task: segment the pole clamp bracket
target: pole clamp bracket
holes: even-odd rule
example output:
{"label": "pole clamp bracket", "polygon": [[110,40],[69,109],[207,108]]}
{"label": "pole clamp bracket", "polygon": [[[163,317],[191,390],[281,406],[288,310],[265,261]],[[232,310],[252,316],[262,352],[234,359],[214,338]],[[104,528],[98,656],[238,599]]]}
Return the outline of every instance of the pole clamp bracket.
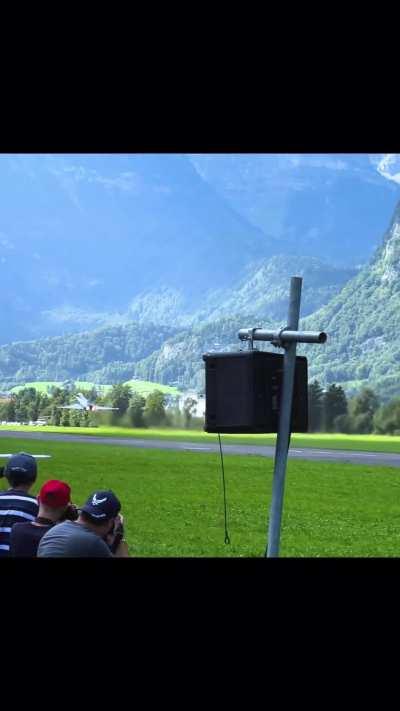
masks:
{"label": "pole clamp bracket", "polygon": [[254,334],[258,327],[256,327],[248,329],[248,334],[249,350],[254,350]]}
{"label": "pole clamp bracket", "polygon": [[272,340],[271,338],[271,343],[276,347],[285,348],[284,343],[282,340],[282,334],[285,330],[289,330],[288,329],[287,325],[278,331],[274,333],[274,336]]}

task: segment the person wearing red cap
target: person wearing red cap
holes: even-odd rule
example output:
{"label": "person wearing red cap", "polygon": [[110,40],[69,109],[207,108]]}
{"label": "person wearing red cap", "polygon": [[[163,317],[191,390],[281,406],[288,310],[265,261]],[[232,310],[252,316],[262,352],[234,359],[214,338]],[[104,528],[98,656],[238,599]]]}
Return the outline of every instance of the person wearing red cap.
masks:
{"label": "person wearing red cap", "polygon": [[78,508],[79,516],[76,521],[65,521],[51,528],[41,539],[38,548],[37,557],[66,557],[70,558],[79,557],[95,558],[100,557],[130,557],[128,546],[123,537],[123,519],[120,513],[121,503],[112,490],[97,490],[91,494],[84,505]]}
{"label": "person wearing red cap", "polygon": [[66,518],[76,518],[78,514],[74,512],[74,508],[71,503],[70,496],[71,491],[69,485],[64,482],[57,480],[50,480],[45,483],[40,490],[38,497],[39,509],[38,515],[34,521],[19,523],[15,523],[12,528],[10,536],[10,557],[36,557],[39,544],[41,539],[45,533],[57,523]]}

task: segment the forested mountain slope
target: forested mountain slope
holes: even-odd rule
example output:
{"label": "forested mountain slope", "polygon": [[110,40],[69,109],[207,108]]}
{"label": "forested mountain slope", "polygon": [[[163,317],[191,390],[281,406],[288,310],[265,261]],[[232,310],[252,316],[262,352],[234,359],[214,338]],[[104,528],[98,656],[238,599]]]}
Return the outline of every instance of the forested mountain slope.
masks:
{"label": "forested mountain slope", "polygon": [[329,303],[314,314],[303,320],[302,325],[308,329],[322,329],[328,332],[329,338],[325,346],[313,349],[313,356],[310,362],[310,373],[325,383],[339,383],[351,390],[368,384],[387,397],[400,393],[400,202],[396,208],[389,228],[371,263],[362,269]]}

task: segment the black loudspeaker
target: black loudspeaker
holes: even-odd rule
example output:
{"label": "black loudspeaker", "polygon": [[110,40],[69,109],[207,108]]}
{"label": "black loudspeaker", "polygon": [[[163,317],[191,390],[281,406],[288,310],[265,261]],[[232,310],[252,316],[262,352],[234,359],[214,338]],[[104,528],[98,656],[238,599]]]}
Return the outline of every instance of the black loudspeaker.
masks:
{"label": "black loudspeaker", "polygon": [[[281,393],[283,377],[283,355],[274,353],[253,350],[233,353],[216,353],[204,354],[205,368],[206,398],[205,431],[212,433],[276,433],[278,429]],[[296,361],[292,411],[291,432],[308,432],[308,396],[307,357],[297,355]]]}

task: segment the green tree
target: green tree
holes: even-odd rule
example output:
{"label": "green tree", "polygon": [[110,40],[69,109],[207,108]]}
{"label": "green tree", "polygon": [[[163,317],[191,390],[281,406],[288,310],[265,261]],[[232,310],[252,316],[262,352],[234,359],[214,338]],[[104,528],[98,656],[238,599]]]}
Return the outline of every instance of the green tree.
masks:
{"label": "green tree", "polygon": [[346,434],[349,434],[353,432],[353,425],[354,427],[353,421],[349,414],[342,414],[335,417],[334,422],[334,427],[335,431]]}
{"label": "green tree", "polygon": [[129,385],[117,384],[113,385],[112,389],[109,395],[109,399],[112,407],[118,408],[118,411],[113,412],[111,419],[112,423],[114,424],[119,421],[127,411],[129,407],[131,396],[132,398],[132,391]]}
{"label": "green tree", "polygon": [[97,398],[99,397],[99,393],[95,386],[84,392],[84,393],[90,402],[96,402]]}
{"label": "green tree", "polygon": [[160,391],[156,390],[149,394],[146,400],[146,404],[144,412],[145,419],[148,424],[153,425],[159,425],[165,422],[166,417],[165,406],[165,395]]}
{"label": "green tree", "polygon": [[183,405],[184,427],[189,428],[193,413],[194,409],[196,408],[197,402],[194,398],[188,397],[184,401]]}
{"label": "green tree", "polygon": [[324,392],[317,379],[310,384],[308,388],[309,425],[309,432],[317,432],[321,430],[323,421]]}
{"label": "green tree", "polygon": [[170,397],[169,402],[170,404],[168,408],[167,419],[167,424],[173,427],[182,428],[184,424],[184,417],[179,407],[179,397]]}
{"label": "green tree", "polygon": [[53,405],[51,411],[51,420],[50,420],[52,425],[59,426],[61,421],[61,415],[62,411],[55,405]]}
{"label": "green tree", "polygon": [[64,409],[63,412],[61,419],[61,423],[60,424],[65,427],[69,427],[70,425],[70,412],[68,409]]}
{"label": "green tree", "polygon": [[91,425],[91,414],[89,411],[85,410],[81,412],[81,425],[84,427],[90,427]]}
{"label": "green tree", "polygon": [[51,400],[48,396],[47,394],[43,393],[39,396],[39,417],[42,416],[50,415],[51,413]]}
{"label": "green tree", "polygon": [[40,404],[40,397],[39,395],[30,401],[30,402],[27,407],[28,416],[29,420],[35,421],[37,420],[39,416]]}
{"label": "green tree", "polygon": [[51,392],[52,400],[53,404],[62,405],[68,404],[70,400],[70,392],[66,389],[54,387]]}
{"label": "green tree", "polygon": [[71,426],[78,427],[82,426],[81,425],[81,410],[72,410],[70,416],[70,420]]}
{"label": "green tree", "polygon": [[20,422],[26,422],[29,420],[28,413],[28,409],[26,405],[21,401],[16,405],[15,411],[16,421]]}
{"label": "green tree", "polygon": [[349,403],[349,416],[351,420],[352,428],[353,432],[364,434],[370,433],[373,431],[374,423],[374,415],[379,407],[379,402],[378,398],[372,389],[368,388],[363,388]]}
{"label": "green tree", "polygon": [[346,395],[342,387],[332,383],[326,391],[323,398],[324,420],[325,429],[327,432],[331,432],[335,431],[335,420],[338,416],[347,414],[348,408]]}
{"label": "green tree", "polygon": [[145,399],[138,393],[134,393],[131,398],[129,407],[128,412],[130,422],[133,427],[145,427],[144,414],[144,410],[146,403]]}
{"label": "green tree", "polygon": [[13,422],[17,421],[16,420],[16,405],[15,398],[11,398],[7,404],[5,410],[5,417],[6,421]]}
{"label": "green tree", "polygon": [[375,413],[373,422],[375,431],[379,434],[400,434],[400,397],[395,398],[385,405],[380,407]]}

